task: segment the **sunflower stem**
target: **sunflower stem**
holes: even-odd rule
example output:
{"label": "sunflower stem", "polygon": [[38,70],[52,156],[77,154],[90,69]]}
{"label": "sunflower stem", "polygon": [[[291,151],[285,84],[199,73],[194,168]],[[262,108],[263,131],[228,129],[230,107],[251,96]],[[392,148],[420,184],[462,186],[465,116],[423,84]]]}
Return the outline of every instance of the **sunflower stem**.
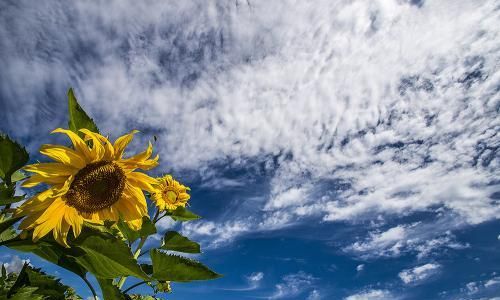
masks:
{"label": "sunflower stem", "polygon": [[92,295],[93,293],[94,300],[98,300],[98,297],[95,290],[91,284],[85,276],[80,277],[83,279],[83,280],[87,285],[91,291]]}
{"label": "sunflower stem", "polygon": [[[142,248],[144,245],[148,237],[141,237],[141,239],[134,253],[134,259],[136,259],[140,256]],[[122,288],[127,278],[127,276],[124,276],[120,278],[120,279],[117,286],[120,290]],[[156,223],[156,221],[159,215],[159,209],[157,209],[153,218],[153,223]]]}
{"label": "sunflower stem", "polygon": [[[141,237],[141,239],[134,253],[134,259],[136,259],[138,258],[142,248],[144,245],[147,239],[147,237]],[[127,278],[127,276],[123,276],[118,283],[118,288],[122,288]]]}

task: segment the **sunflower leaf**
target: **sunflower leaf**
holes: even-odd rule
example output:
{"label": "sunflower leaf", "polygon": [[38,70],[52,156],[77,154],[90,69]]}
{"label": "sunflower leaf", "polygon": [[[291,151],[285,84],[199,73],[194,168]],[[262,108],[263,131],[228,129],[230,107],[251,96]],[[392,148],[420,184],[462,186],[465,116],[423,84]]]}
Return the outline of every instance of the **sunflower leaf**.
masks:
{"label": "sunflower leaf", "polygon": [[7,186],[3,183],[0,183],[0,205],[4,205],[13,203],[18,202],[24,199],[24,196],[14,196],[15,191],[14,186],[16,185]]}
{"label": "sunflower leaf", "polygon": [[133,242],[138,239],[142,237],[146,237],[153,234],[157,233],[155,225],[151,222],[150,218],[145,216],[143,218],[141,230],[135,231],[128,226],[124,221],[120,219],[117,223],[117,225],[120,231],[128,241]]}
{"label": "sunflower leaf", "polygon": [[6,135],[0,134],[0,177],[5,183],[10,183],[12,174],[18,170],[22,167],[27,163],[29,159],[29,155],[25,148],[16,142],[12,140]]}
{"label": "sunflower leaf", "polygon": [[113,280],[111,279],[105,279],[97,277],[96,278],[101,288],[102,293],[105,300],[123,300],[127,299],[125,297],[118,288],[118,287],[113,284]]}
{"label": "sunflower leaf", "polygon": [[14,196],[15,188],[14,190],[14,185],[10,186],[6,186],[2,183],[0,183],[0,205],[4,205],[18,202],[24,199],[24,196]]}
{"label": "sunflower leaf", "polygon": [[69,119],[69,123],[68,121],[69,129],[82,137],[84,135],[78,130],[83,129],[87,129],[93,132],[99,133],[97,126],[93,120],[87,114],[79,104],[75,96],[72,88],[70,88],[68,92],[68,97]]}
{"label": "sunflower leaf", "polygon": [[13,239],[17,236],[17,232],[12,228],[14,227],[10,227],[0,233],[0,242],[2,242],[9,241]]}
{"label": "sunflower leaf", "polygon": [[160,248],[165,250],[169,250],[178,252],[191,253],[201,253],[199,244],[191,240],[175,231],[168,231],[165,235],[164,239],[163,244]]}
{"label": "sunflower leaf", "polygon": [[174,211],[169,211],[168,216],[169,214],[173,220],[177,221],[188,221],[200,219],[201,217],[195,214],[183,207],[177,207]]}
{"label": "sunflower leaf", "polygon": [[147,281],[148,275],[143,272],[127,246],[122,240],[109,233],[97,231],[87,227],[71,244],[83,250],[86,254],[75,257],[76,261],[97,277],[105,279],[112,279],[121,276],[133,276]]}
{"label": "sunflower leaf", "polygon": [[16,170],[11,176],[11,181],[13,182],[17,182],[27,178],[28,176],[23,171],[19,170]]}
{"label": "sunflower leaf", "polygon": [[153,272],[152,277],[158,280],[186,282],[197,280],[207,280],[220,278],[222,276],[214,272],[204,265],[197,261],[179,256],[168,254],[155,249],[150,251],[153,268]]}
{"label": "sunflower leaf", "polygon": [[17,218],[12,218],[5,220],[0,223],[0,242],[5,242],[3,241],[9,240],[14,237],[9,238],[13,230],[15,232],[12,227],[12,225],[16,223],[16,222],[22,218],[19,217]]}
{"label": "sunflower leaf", "polygon": [[10,289],[7,296],[12,296],[19,293],[23,288],[28,287],[34,287],[38,289],[32,291],[32,294],[38,296],[42,296],[42,298],[51,299],[65,299],[66,293],[68,291],[69,287],[62,284],[60,280],[53,277],[44,273],[39,269],[32,268],[28,263],[25,263],[22,269],[18,275],[17,274],[17,279],[13,286]]}
{"label": "sunflower leaf", "polygon": [[70,271],[80,276],[80,277],[84,276],[87,272],[83,267],[76,262],[75,257],[81,256],[85,254],[81,249],[75,248],[67,249],[58,244],[50,237],[45,237],[36,243],[32,241],[32,237],[30,235],[24,239],[16,238],[3,243],[8,247],[19,251],[32,253],[46,260]]}

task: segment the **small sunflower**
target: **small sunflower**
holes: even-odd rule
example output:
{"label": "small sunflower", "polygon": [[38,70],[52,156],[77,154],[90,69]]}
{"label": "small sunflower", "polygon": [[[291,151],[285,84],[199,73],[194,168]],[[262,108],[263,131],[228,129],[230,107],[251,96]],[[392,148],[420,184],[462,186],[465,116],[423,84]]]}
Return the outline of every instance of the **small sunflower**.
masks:
{"label": "small sunflower", "polygon": [[150,159],[153,150],[151,142],[145,151],[129,158],[122,158],[125,149],[137,131],[133,131],[119,138],[112,145],[106,137],[85,129],[80,130],[84,135],[84,140],[72,131],[59,128],[51,133],[64,133],[69,137],[73,144],[72,148],[59,145],[42,145],[40,153],[47,156],[56,162],[39,163],[26,166],[24,170],[35,173],[23,183],[23,187],[34,187],[41,183],[47,184],[49,188],[29,199],[14,212],[16,217],[27,216],[18,227],[23,230],[33,230],[33,240],[36,241],[52,231],[54,238],[61,244],[68,247],[66,239],[71,227],[74,236],[78,237],[81,232],[84,221],[101,224],[106,220],[116,221],[121,217],[133,230],[138,230],[142,225],[142,217],[148,215],[146,201],[143,191],[154,192],[153,185],[157,183],[155,179],[143,173],[134,171],[138,169],[149,170],[158,165],[158,156]]}
{"label": "small sunflower", "polygon": [[159,183],[155,186],[156,190],[152,195],[152,199],[156,204],[161,211],[166,210],[174,210],[178,207],[185,207],[187,203],[191,196],[186,192],[190,191],[190,188],[183,185],[176,180],[170,175],[167,175],[158,179]]}

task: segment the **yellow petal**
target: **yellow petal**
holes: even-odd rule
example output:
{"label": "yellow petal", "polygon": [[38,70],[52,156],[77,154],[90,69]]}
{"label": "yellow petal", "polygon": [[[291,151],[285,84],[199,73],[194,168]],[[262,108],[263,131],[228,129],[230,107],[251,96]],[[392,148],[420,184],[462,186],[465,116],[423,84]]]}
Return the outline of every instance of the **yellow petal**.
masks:
{"label": "yellow petal", "polygon": [[108,138],[105,137],[98,133],[94,133],[89,131],[93,136],[99,140],[102,145],[104,150],[104,154],[102,159],[105,160],[112,161],[114,158],[114,149]]}
{"label": "yellow petal", "polygon": [[45,155],[53,159],[66,165],[74,167],[79,169],[83,168],[86,164],[85,159],[79,153],[72,149],[63,146],[46,144],[41,147],[40,153]]}
{"label": "yellow petal", "polygon": [[51,189],[53,190],[52,197],[59,197],[65,194],[66,194],[69,189],[74,178],[74,176],[69,176],[64,183],[64,184],[57,186],[55,186]]}
{"label": "yellow petal", "polygon": [[26,230],[31,229],[37,225],[34,223],[43,213],[43,211],[36,211],[38,212],[34,212],[29,215],[19,224],[18,229],[22,230]]}
{"label": "yellow petal", "polygon": [[[51,204],[54,199],[49,197],[52,195],[52,189],[49,189],[35,195],[31,198],[26,201],[19,207],[18,207],[14,213],[14,217],[24,216],[32,212],[35,212],[41,210],[45,210],[47,206]],[[49,200],[51,201],[46,201]]]}
{"label": "yellow petal", "polygon": [[73,175],[79,170],[73,167],[59,163],[36,163],[38,164],[27,165],[23,169],[29,172],[35,173],[45,177],[62,176],[66,176]]}
{"label": "yellow petal", "polygon": [[61,198],[56,198],[52,203],[44,212],[35,222],[35,223],[40,224],[51,221],[51,220],[56,219],[63,216],[65,203],[64,202]]}
{"label": "yellow petal", "polygon": [[113,146],[115,153],[115,159],[117,160],[121,159],[125,149],[128,144],[130,143],[133,138],[134,134],[140,132],[137,130],[132,130],[131,132],[120,137],[115,141]]}
{"label": "yellow petal", "polygon": [[33,241],[35,242],[49,233],[50,231],[54,229],[55,225],[54,221],[57,221],[55,218],[51,223],[47,223],[47,222],[40,225],[36,226],[33,232]]}
{"label": "yellow petal", "polygon": [[103,159],[105,153],[105,149],[100,141],[99,137],[95,135],[95,133],[87,129],[80,129],[80,131],[86,135],[86,140],[91,139],[93,143],[92,142],[92,147],[90,151],[91,152],[92,160],[90,161],[94,162],[99,161]]}
{"label": "yellow petal", "polygon": [[79,152],[82,157],[85,158],[86,162],[90,162],[91,157],[88,145],[80,138],[77,134],[70,130],[59,128],[58,128],[51,132],[54,133],[62,133],[68,135],[68,136],[72,142],[74,147],[77,152]]}
{"label": "yellow petal", "polygon": [[38,174],[34,174],[29,178],[22,183],[22,186],[28,188],[36,186],[42,183],[50,184],[51,185],[64,183],[68,178],[68,176],[61,176],[45,177]]}
{"label": "yellow petal", "polygon": [[125,175],[127,176],[127,180],[130,184],[143,190],[145,190],[153,194],[156,190],[153,186],[158,184],[158,181],[156,179],[149,176],[143,173],[137,172],[132,172]]}
{"label": "yellow petal", "polygon": [[141,189],[138,188],[131,185],[130,183],[126,182],[123,194],[124,196],[125,197],[130,199],[134,204],[134,205],[138,207],[141,212],[145,215],[147,214],[147,205],[146,200],[144,194]]}
{"label": "yellow petal", "polygon": [[127,224],[132,230],[136,231],[141,229],[142,225],[142,218],[134,220],[126,221]]}
{"label": "yellow petal", "polygon": [[73,207],[67,206],[65,209],[65,213],[64,218],[67,223],[72,227],[73,233],[75,238],[79,236],[82,230],[83,218],[78,214],[77,210]]}

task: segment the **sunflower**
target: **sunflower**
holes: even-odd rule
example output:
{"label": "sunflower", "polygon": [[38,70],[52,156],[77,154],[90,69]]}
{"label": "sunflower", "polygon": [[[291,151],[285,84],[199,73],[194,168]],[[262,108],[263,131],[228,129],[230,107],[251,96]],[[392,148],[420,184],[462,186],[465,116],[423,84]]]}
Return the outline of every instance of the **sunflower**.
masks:
{"label": "sunflower", "polygon": [[158,183],[159,184],[155,185],[156,191],[152,195],[152,199],[160,210],[174,210],[178,207],[185,207],[191,196],[186,192],[191,190],[190,188],[183,185],[176,180],[170,175],[167,175],[158,179]]}
{"label": "sunflower", "polygon": [[106,220],[116,221],[121,217],[132,229],[137,230],[142,226],[142,217],[148,215],[146,202],[143,190],[154,192],[153,186],[157,183],[155,179],[143,173],[134,171],[138,169],[149,170],[158,165],[158,156],[151,159],[153,149],[151,143],[144,152],[128,158],[123,158],[124,150],[138,131],[135,130],[118,138],[113,144],[104,136],[85,129],[79,130],[85,135],[83,139],[73,132],[69,130],[58,128],[51,133],[65,133],[73,144],[72,148],[59,145],[43,145],[39,152],[56,162],[38,163],[26,166],[25,170],[34,173],[30,178],[23,182],[23,187],[33,187],[43,183],[47,184],[49,188],[32,197],[15,210],[14,216],[19,217],[27,216],[18,227],[24,231],[33,230],[33,241],[37,241],[52,231],[55,240],[65,247],[69,247],[66,240],[71,227],[74,237],[78,237],[81,232],[84,221],[101,224]]}

